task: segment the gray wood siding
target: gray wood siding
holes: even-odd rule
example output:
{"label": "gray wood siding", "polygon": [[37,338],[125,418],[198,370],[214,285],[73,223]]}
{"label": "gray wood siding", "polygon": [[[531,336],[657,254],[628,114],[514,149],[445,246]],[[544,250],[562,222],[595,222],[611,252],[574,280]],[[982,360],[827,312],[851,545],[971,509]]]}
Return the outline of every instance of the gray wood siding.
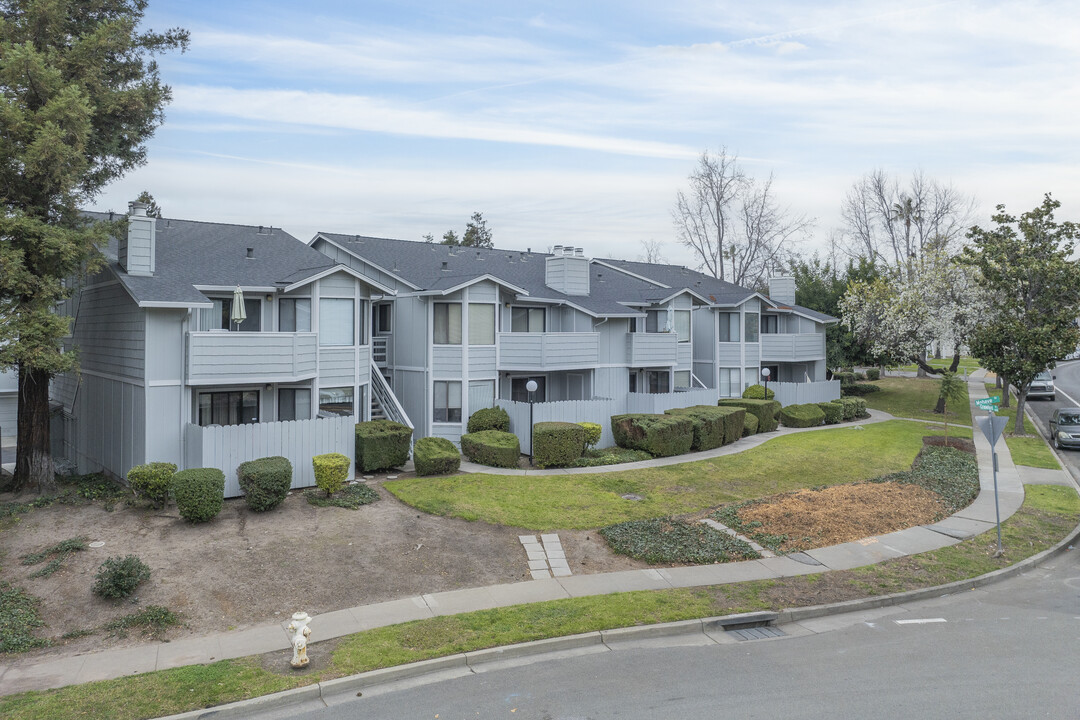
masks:
{"label": "gray wood siding", "polygon": [[496,348],[484,346],[470,346],[468,350],[468,356],[469,372],[470,378],[488,377],[493,378],[496,376]]}
{"label": "gray wood siding", "polygon": [[[322,239],[317,239],[312,247],[326,255],[336,262],[347,266],[384,286],[393,288],[401,292],[409,292],[410,288],[397,280],[391,275],[376,269],[363,260],[328,243]],[[392,271],[394,268],[386,268]]]}
{"label": "gray wood siding", "polygon": [[707,310],[699,310],[692,314],[692,333],[693,355],[695,361],[712,361],[716,355],[717,331],[717,313]]}
{"label": "gray wood siding", "polygon": [[597,368],[594,373],[593,388],[593,397],[613,399],[625,396],[629,390],[628,368],[623,367]]}
{"label": "gray wood siding", "polygon": [[594,367],[598,361],[599,333],[548,333],[499,333],[498,338],[500,351],[499,362],[499,370],[530,370],[587,369]]}
{"label": "gray wood siding", "polygon": [[152,461],[171,462],[179,467],[183,466],[181,443],[182,436],[181,429],[185,424],[181,416],[184,394],[180,386],[158,386],[145,388],[146,404],[153,409],[153,421],[146,423],[145,455]]}
{"label": "gray wood siding", "polygon": [[324,348],[319,350],[319,377],[318,381],[319,387],[342,387],[355,385],[355,352],[353,348],[330,349]]}
{"label": "gray wood siding", "polygon": [[433,377],[437,379],[454,379],[462,377],[462,349],[460,345],[434,345],[433,350],[433,356],[432,367]]}
{"label": "gray wood siding", "polygon": [[678,360],[678,348],[677,335],[673,333],[627,333],[626,338],[626,343],[628,362],[632,367],[649,367],[669,365],[675,365]]}
{"label": "gray wood siding", "polygon": [[336,272],[320,279],[319,284],[320,295],[330,297],[355,297],[357,288],[357,281],[354,277],[343,272]]}
{"label": "gray wood siding", "polygon": [[428,324],[428,314],[427,302],[422,298],[398,298],[393,304],[393,331],[389,341],[392,346],[391,354],[394,366],[412,368],[428,366],[428,348],[432,340],[432,332]]}
{"label": "gray wood siding", "polygon": [[499,290],[497,285],[490,281],[483,281],[472,285],[468,288],[469,298],[469,302],[489,302],[493,303],[498,302]]}
{"label": "gray wood siding", "polygon": [[568,295],[588,295],[590,290],[589,281],[589,260],[583,257],[555,256],[545,259],[545,284],[549,287]]}
{"label": "gray wood siding", "polygon": [[[197,332],[189,332],[188,337],[187,368],[187,382],[192,385],[271,382],[292,382],[313,377],[316,373],[317,333]],[[343,353],[348,359],[348,376],[352,385],[354,354],[352,347],[341,350],[322,350],[323,363],[328,353]]]}
{"label": "gray wood siding", "polygon": [[147,364],[146,369],[146,379],[152,381],[173,381],[180,382],[183,378],[184,360],[182,324],[187,312],[182,309],[157,309],[146,309]]}
{"label": "gray wood siding", "polygon": [[759,364],[759,343],[747,343],[744,345],[745,349],[745,367],[755,366]]}
{"label": "gray wood siding", "polygon": [[76,420],[72,425],[73,437],[70,441],[74,451],[74,459],[81,473],[103,470],[118,477],[125,477],[132,466],[146,463],[145,450],[146,407],[144,389],[139,386],[116,380],[84,374],[74,414]]}
{"label": "gray wood siding", "polygon": [[811,332],[794,334],[764,334],[760,335],[761,355],[763,361],[802,361],[823,359],[825,355],[825,335]]}
{"label": "gray wood siding", "polygon": [[362,385],[369,384],[371,380],[371,351],[369,346],[362,346],[357,349],[358,360],[356,381],[358,385]]}
{"label": "gray wood siding", "polygon": [[426,372],[420,371],[413,371],[393,370],[391,383],[392,389],[416,429],[414,437],[418,439],[427,435],[427,428],[431,414]]}
{"label": "gray wood siding", "polygon": [[742,343],[717,343],[718,352],[717,357],[717,363],[718,367],[740,367],[742,363],[741,354]]}
{"label": "gray wood siding", "polygon": [[[715,368],[711,362],[705,361],[703,362],[694,362],[692,370],[694,374],[706,387],[713,388],[716,386]],[[693,387],[698,387],[696,382]]]}
{"label": "gray wood siding", "polygon": [[605,323],[595,325],[595,329],[599,336],[598,347],[598,363],[603,365],[620,364],[625,365],[628,361],[626,338],[630,327],[630,319],[612,319]]}
{"label": "gray wood siding", "polygon": [[685,343],[678,343],[677,356],[677,370],[686,370],[691,369],[693,362],[693,347],[691,342]]}
{"label": "gray wood siding", "polygon": [[80,365],[83,369],[133,379],[143,379],[145,371],[145,314],[118,284],[83,290],[77,323],[74,329],[74,340],[79,349]]}

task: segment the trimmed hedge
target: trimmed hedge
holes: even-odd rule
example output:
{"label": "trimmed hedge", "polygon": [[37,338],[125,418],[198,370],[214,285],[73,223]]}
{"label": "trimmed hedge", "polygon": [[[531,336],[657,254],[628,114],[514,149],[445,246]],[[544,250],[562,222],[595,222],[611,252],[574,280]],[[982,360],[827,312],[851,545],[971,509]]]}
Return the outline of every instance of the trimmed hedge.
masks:
{"label": "trimmed hedge", "polygon": [[829,425],[840,423],[843,419],[843,409],[839,404],[832,402],[822,402],[816,404],[824,412],[824,424]]}
{"label": "trimmed hedge", "polygon": [[284,500],[292,486],[293,469],[289,459],[279,456],[272,456],[241,463],[237,473],[239,483],[244,493],[245,500],[249,508],[256,512],[263,512],[274,508]]}
{"label": "trimmed hedge", "polygon": [[705,405],[667,409],[664,414],[687,416],[693,421],[693,440],[690,449],[696,451],[712,449],[736,440],[741,436],[743,424],[741,417],[736,417],[744,412],[740,409]]}
{"label": "trimmed hedge", "polygon": [[742,399],[774,399],[775,395],[774,390],[767,390],[767,396],[766,393],[766,388],[760,384],[754,384],[747,387],[742,394]]}
{"label": "trimmed hedge", "polygon": [[625,414],[611,416],[612,431],[617,445],[631,449],[643,450],[657,457],[669,456],[683,454],[689,451],[694,440],[693,422],[690,418],[673,415],[655,414]]}
{"label": "trimmed hedge", "polygon": [[845,421],[854,419],[858,411],[859,410],[855,401],[859,398],[849,397],[843,397],[831,402],[838,405],[842,408],[842,416]]}
{"label": "trimmed hedge", "polygon": [[880,368],[870,368],[866,370],[866,379],[870,381],[878,381],[880,378]]}
{"label": "trimmed hedge", "polygon": [[740,399],[722,399],[718,401],[718,406],[731,406],[744,408],[746,412],[756,415],[758,419],[758,432],[769,432],[775,430],[778,425],[778,415],[781,406],[779,402],[774,400]]}
{"label": "trimmed hedge", "polygon": [[867,410],[867,401],[861,397],[850,398],[855,401],[856,411],[856,418],[866,418],[870,416]]}
{"label": "trimmed hedge", "polygon": [[586,430],[580,424],[565,422],[539,422],[533,426],[533,461],[539,467],[566,467],[574,464],[584,454]]}
{"label": "trimmed hedge", "polygon": [[825,416],[824,411],[815,404],[792,404],[782,408],[780,414],[781,421],[785,427],[796,428],[816,427],[823,424]]}
{"label": "trimmed hedge", "polygon": [[346,455],[339,453],[327,453],[314,456],[312,462],[317,487],[325,492],[328,497],[344,488],[352,465]]}
{"label": "trimmed hedge", "polygon": [[161,509],[167,504],[171,479],[177,471],[177,465],[167,462],[153,462],[132,467],[127,473],[127,481],[135,494],[148,500],[155,509]]}
{"label": "trimmed hedge", "polygon": [[841,396],[863,396],[883,391],[880,386],[867,383],[853,383],[855,384],[841,386]]}
{"label": "trimmed hedge", "polygon": [[496,467],[516,468],[520,457],[520,443],[516,435],[508,432],[493,430],[487,430],[474,433],[469,433],[462,435],[460,441],[463,454],[471,460],[480,464]]}
{"label": "trimmed hedge", "polygon": [[840,381],[842,386],[853,384],[855,380],[855,374],[849,371],[833,372],[833,379]]}
{"label": "trimmed hedge", "polygon": [[602,436],[602,425],[590,422],[577,423],[585,429],[585,446],[587,449],[596,446],[599,442]]}
{"label": "trimmed hedge", "polygon": [[510,428],[510,422],[508,414],[503,408],[497,407],[479,409],[469,417],[467,425],[467,432],[472,433],[481,432],[487,430],[496,430],[504,432],[509,432]]}
{"label": "trimmed hedge", "polygon": [[181,517],[193,523],[206,522],[213,519],[222,509],[224,499],[225,475],[221,470],[214,468],[195,468],[178,472],[172,477],[171,490]]}
{"label": "trimmed hedge", "polygon": [[743,437],[752,435],[758,433],[759,422],[758,417],[749,412],[744,412],[743,429],[742,433]]}
{"label": "trimmed hedge", "polygon": [[408,461],[412,435],[412,430],[403,424],[384,419],[358,423],[355,427],[355,451],[357,468],[363,472],[368,472],[400,467]]}
{"label": "trimmed hedge", "polygon": [[461,457],[459,452],[452,442],[444,438],[436,437],[427,437],[417,440],[413,450],[415,469],[417,476],[442,475],[453,474],[459,470]]}

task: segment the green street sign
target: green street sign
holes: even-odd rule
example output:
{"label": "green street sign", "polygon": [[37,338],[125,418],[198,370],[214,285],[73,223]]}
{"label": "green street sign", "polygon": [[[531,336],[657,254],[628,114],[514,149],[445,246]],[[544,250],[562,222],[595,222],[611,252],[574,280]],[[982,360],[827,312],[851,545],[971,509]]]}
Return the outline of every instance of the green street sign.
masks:
{"label": "green street sign", "polygon": [[1000,402],[1000,396],[995,396],[976,400],[976,404],[979,408],[990,411],[995,411],[998,409]]}

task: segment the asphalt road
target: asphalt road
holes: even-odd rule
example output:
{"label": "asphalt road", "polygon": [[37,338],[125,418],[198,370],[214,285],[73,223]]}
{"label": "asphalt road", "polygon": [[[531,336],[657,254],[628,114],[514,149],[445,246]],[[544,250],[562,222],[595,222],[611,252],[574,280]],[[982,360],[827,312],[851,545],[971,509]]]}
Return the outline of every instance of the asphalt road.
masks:
{"label": "asphalt road", "polygon": [[[1080,407],[1080,361],[1069,361],[1060,365],[1052,371],[1055,376],[1056,399],[1052,401],[1039,399],[1030,400],[1027,405],[1038,420],[1039,429],[1044,438],[1048,437],[1048,427],[1049,419],[1054,409],[1062,407]],[[1074,478],[1080,481],[1080,451],[1063,449],[1059,454],[1070,470]]]}
{"label": "asphalt road", "polygon": [[1079,549],[1059,556],[1029,573],[985,588],[905,606],[807,621],[800,626],[784,626],[790,637],[716,645],[683,647],[664,646],[621,648],[603,653],[536,661],[520,667],[492,669],[452,680],[414,682],[413,686],[375,688],[314,711],[264,715],[312,720],[356,720],[370,718],[490,718],[564,720],[622,718],[940,718],[1080,718],[1077,674],[1080,669],[1080,553]]}

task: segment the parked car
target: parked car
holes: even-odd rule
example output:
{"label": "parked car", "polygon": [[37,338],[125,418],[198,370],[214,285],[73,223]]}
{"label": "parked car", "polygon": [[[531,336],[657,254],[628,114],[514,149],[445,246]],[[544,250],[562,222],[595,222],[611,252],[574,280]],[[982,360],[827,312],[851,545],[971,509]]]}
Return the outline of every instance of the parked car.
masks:
{"label": "parked car", "polygon": [[1080,407],[1058,408],[1052,414],[1049,425],[1052,443],[1055,448],[1080,448]]}
{"label": "parked car", "polygon": [[1028,399],[1037,398],[1045,398],[1054,401],[1056,397],[1054,382],[1055,378],[1049,371],[1044,370],[1036,375],[1029,388],[1027,396]]}

